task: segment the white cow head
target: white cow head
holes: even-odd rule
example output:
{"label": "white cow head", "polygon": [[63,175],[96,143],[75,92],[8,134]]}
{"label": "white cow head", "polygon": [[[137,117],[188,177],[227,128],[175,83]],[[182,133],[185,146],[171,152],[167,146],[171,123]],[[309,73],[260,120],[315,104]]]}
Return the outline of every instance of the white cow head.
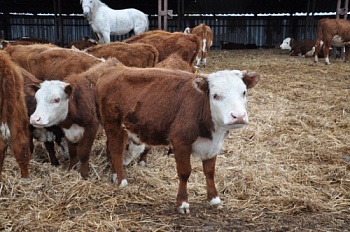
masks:
{"label": "white cow head", "polygon": [[95,4],[95,0],[80,0],[81,6],[82,4],[83,14],[85,18],[89,18],[89,17],[92,12],[94,8],[96,3]]}
{"label": "white cow head", "polygon": [[293,49],[291,47],[291,40],[293,40],[289,37],[288,37],[286,38],[285,38],[280,46],[281,49],[284,50],[289,50]]}
{"label": "white cow head", "polygon": [[246,109],[247,95],[247,89],[251,88],[257,84],[261,77],[259,73],[235,70],[224,70],[213,73],[208,76],[210,104],[212,119],[216,128],[219,127],[227,130],[241,127],[249,122],[248,114]]}
{"label": "white cow head", "polygon": [[69,98],[72,92],[72,86],[69,84],[61,81],[53,80],[51,81],[45,81],[40,84],[40,88],[36,90],[35,97],[37,104],[35,112],[30,116],[30,123],[35,127],[41,128],[42,127],[47,127],[59,124],[61,122],[67,117],[69,105]]}

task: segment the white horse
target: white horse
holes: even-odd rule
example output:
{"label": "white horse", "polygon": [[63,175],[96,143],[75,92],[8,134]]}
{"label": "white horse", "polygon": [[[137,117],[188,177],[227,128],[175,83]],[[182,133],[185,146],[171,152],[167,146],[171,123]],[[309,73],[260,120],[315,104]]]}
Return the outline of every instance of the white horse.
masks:
{"label": "white horse", "polygon": [[104,3],[99,0],[79,0],[82,5],[83,13],[86,18],[91,26],[93,30],[98,36],[101,44],[110,42],[110,35],[121,35],[126,34],[133,30],[136,35],[140,34],[148,30],[149,23],[147,15],[140,11],[136,9],[132,8],[120,10],[114,10],[109,7]]}

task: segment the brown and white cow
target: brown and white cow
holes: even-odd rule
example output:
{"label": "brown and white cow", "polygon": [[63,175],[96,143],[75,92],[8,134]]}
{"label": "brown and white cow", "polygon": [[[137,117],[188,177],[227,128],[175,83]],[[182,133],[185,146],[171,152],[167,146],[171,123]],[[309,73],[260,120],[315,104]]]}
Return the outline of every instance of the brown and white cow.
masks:
{"label": "brown and white cow", "polygon": [[0,111],[1,109],[0,118],[0,174],[1,174],[7,147],[10,146],[14,156],[20,168],[21,177],[26,179],[29,178],[29,165],[30,159],[29,136],[29,121],[27,115],[27,111],[25,103],[25,97],[23,89],[24,87],[24,81],[19,68],[10,58],[10,56],[4,51],[0,51]]}
{"label": "brown and white cow", "polygon": [[111,42],[107,44],[96,45],[96,46],[85,49],[86,52],[94,56],[99,58],[103,58],[107,59],[111,57],[115,57],[122,63],[127,66],[132,67],[138,67],[143,68],[150,67],[154,67],[158,62],[159,53],[155,47],[151,45],[142,43],[135,43],[131,44],[123,42],[115,41],[116,42]]}
{"label": "brown and white cow", "polygon": [[343,19],[331,19],[326,18],[319,20],[317,30],[317,37],[315,45],[315,54],[314,61],[318,63],[318,52],[323,44],[323,51],[325,59],[325,64],[330,64],[329,57],[329,50],[331,45],[340,46],[338,44],[345,45],[345,57],[344,61],[349,61],[350,57],[350,21]]}
{"label": "brown and white cow", "polygon": [[194,66],[194,63],[200,48],[200,43],[199,39],[196,35],[190,34],[188,35],[181,32],[173,32],[173,33],[161,30],[155,30],[149,31],[132,37],[128,39],[124,40],[124,42],[129,43],[142,43],[149,44],[153,46],[157,49],[159,53],[159,57],[158,62],[162,61],[172,54],[175,53],[179,55],[184,61],[188,62],[190,66]]}
{"label": "brown and white cow", "polygon": [[56,125],[60,126],[63,130],[68,143],[70,159],[70,164],[69,169],[73,168],[79,161],[81,162],[80,173],[83,178],[87,179],[89,170],[89,158],[94,140],[99,126],[98,114],[96,106],[96,99],[95,88],[97,79],[108,69],[115,66],[116,60],[115,58],[96,65],[83,73],[70,75],[62,81],[56,80],[45,81],[40,84],[40,88],[36,89],[35,97],[37,104],[36,110],[30,117],[30,122],[34,127],[41,128]]}
{"label": "brown and white cow", "polygon": [[188,32],[189,32],[196,35],[200,40],[200,50],[196,58],[196,64],[198,67],[201,63],[205,68],[206,64],[206,61],[210,47],[212,46],[213,40],[213,33],[210,27],[202,23],[197,26],[191,29],[192,28],[186,28],[184,32],[184,33],[188,34]]}
{"label": "brown and white cow", "polygon": [[75,48],[79,50],[83,50],[90,47],[98,45],[98,42],[96,40],[92,39],[87,36],[85,36],[82,40],[76,41],[71,42],[66,45],[65,48]]}
{"label": "brown and white cow", "polygon": [[61,80],[67,76],[74,73],[78,74],[87,70],[94,65],[102,62],[102,59],[97,58],[82,51],[50,46],[48,45],[33,45],[21,46],[15,46],[7,47],[5,50],[9,52],[12,60],[35,76],[38,80]]}
{"label": "brown and white cow", "polygon": [[284,39],[280,45],[280,48],[283,50],[289,50],[289,54],[292,56],[297,56],[312,57],[314,56],[315,48],[315,41],[313,40],[296,40],[292,38],[288,37]]}
{"label": "brown and white cow", "polygon": [[112,179],[120,188],[127,185],[126,175],[123,169],[123,154],[128,137],[138,144],[159,145],[171,145],[174,153],[179,181],[179,185],[176,202],[179,213],[189,213],[189,208],[187,188],[187,182],[191,172],[190,158],[192,154],[202,160],[207,183],[207,197],[212,205],[220,205],[221,201],[216,190],[214,180],[216,157],[220,152],[228,130],[242,127],[248,123],[248,114],[246,108],[247,89],[252,87],[260,80],[260,74],[236,70],[227,70],[217,72],[204,76],[182,71],[156,68],[138,69],[140,68],[118,67],[105,73],[97,82],[97,97],[101,117],[101,121],[106,133],[112,165]]}

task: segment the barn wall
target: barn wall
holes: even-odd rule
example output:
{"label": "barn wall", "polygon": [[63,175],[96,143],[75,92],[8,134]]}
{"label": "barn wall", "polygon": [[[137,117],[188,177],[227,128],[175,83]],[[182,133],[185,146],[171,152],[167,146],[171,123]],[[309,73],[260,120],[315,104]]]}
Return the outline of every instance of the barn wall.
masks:
{"label": "barn wall", "polygon": [[[200,23],[204,23],[210,26],[214,33],[214,40],[212,49],[220,49],[220,42],[223,41],[246,44],[255,44],[259,47],[274,47],[280,43],[286,37],[293,37],[296,39],[315,39],[317,30],[317,22],[319,18],[315,19],[307,32],[305,31],[306,21],[306,17],[251,17],[185,17],[185,25],[191,27]],[[80,40],[85,36],[95,37],[86,19],[80,16],[64,16],[60,19],[56,19],[52,16],[34,16],[14,15],[8,16],[0,15],[1,22],[0,35],[4,39],[13,40],[24,36],[49,39],[52,43],[58,44],[62,39],[58,38],[55,28],[55,20],[61,22],[62,26],[63,43],[66,44],[72,41]],[[175,17],[168,21],[168,31],[176,31],[178,27],[178,19]],[[150,30],[158,29],[158,17],[150,17]],[[111,41],[123,40],[131,35],[124,35],[122,36],[112,36]]]}

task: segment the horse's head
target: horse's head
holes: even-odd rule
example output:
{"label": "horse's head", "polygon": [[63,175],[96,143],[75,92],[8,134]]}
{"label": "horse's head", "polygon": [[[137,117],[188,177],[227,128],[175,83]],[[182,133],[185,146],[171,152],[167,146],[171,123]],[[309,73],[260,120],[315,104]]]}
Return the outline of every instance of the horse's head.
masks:
{"label": "horse's head", "polygon": [[94,9],[94,1],[92,0],[80,0],[81,6],[82,4],[83,13],[84,17],[89,18],[87,17],[91,14],[93,7]]}

